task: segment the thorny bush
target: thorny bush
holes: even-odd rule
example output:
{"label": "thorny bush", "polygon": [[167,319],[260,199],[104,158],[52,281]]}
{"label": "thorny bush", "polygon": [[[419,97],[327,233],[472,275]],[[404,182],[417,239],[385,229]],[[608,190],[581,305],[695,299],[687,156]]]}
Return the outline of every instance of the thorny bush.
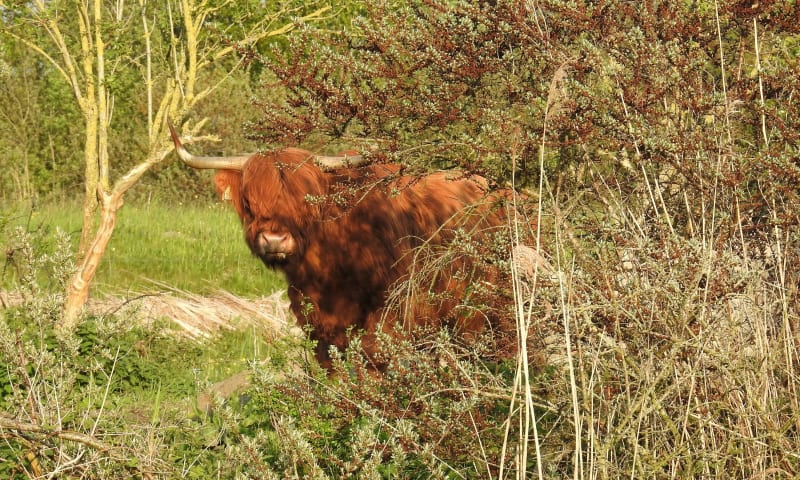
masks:
{"label": "thorny bush", "polygon": [[[548,278],[543,275],[522,307],[541,349],[531,354],[562,373],[564,382],[552,382],[547,397],[559,413],[536,461],[555,476],[714,477],[761,475],[767,471],[797,476],[797,359],[800,192],[800,102],[800,4],[790,1],[602,2],[413,0],[406,2],[371,1],[349,29],[338,33],[309,28],[291,40],[289,49],[251,57],[274,71],[276,79],[262,98],[263,117],[252,125],[252,136],[269,144],[305,143],[316,149],[353,144],[377,161],[400,162],[407,170],[455,167],[487,176],[498,187],[512,181],[542,204],[531,239],[540,239],[555,273]],[[531,441],[520,437],[520,450]]]}

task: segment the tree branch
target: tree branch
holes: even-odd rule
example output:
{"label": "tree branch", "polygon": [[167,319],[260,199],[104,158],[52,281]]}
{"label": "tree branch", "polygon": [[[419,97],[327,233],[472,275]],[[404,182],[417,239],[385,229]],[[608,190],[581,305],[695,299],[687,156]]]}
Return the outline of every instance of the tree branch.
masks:
{"label": "tree branch", "polygon": [[[264,31],[252,36],[248,36],[237,43],[254,43],[266,38],[285,34],[295,29],[297,22],[292,22],[274,30]],[[325,6],[313,12],[301,17],[296,21],[303,22],[320,18],[324,13],[332,8],[329,6]],[[235,47],[229,46],[219,50],[214,56],[212,60],[216,61],[228,55],[233,52]]]}
{"label": "tree branch", "polygon": [[53,429],[49,429],[37,424],[27,423],[21,422],[4,416],[0,416],[0,431],[6,430],[10,430],[18,432],[28,432],[69,441],[79,443],[103,452],[113,451],[115,447],[105,443],[92,436],[69,430]]}

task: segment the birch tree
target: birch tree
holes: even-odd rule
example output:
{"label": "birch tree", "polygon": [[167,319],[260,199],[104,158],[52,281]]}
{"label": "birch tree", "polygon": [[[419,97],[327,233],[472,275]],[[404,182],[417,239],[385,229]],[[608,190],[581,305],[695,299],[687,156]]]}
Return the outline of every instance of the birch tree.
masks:
{"label": "birch tree", "polygon": [[[73,0],[61,2],[36,0],[29,2],[0,3],[0,9],[11,12],[13,20],[2,25],[2,33],[15,39],[46,60],[69,86],[85,125],[84,158],[83,224],[77,254],[77,268],[67,285],[63,316],[57,327],[69,331],[76,326],[89,295],[90,286],[113,233],[125,193],[152,167],[166,158],[172,149],[165,127],[166,118],[171,117],[178,123],[204,99],[214,94],[225,79],[207,85],[204,73],[227,59],[228,75],[243,65],[236,58],[239,46],[253,44],[266,37],[286,34],[302,22],[322,18],[331,8],[325,6],[317,8],[285,6],[269,15],[259,11],[260,18],[234,41],[226,40],[223,32],[208,33],[208,19],[221,8],[235,4],[200,0],[130,1]],[[147,146],[133,167],[112,179],[109,152],[109,134],[118,121],[146,123],[148,135]],[[115,94],[109,87],[109,78],[124,69],[138,75],[145,87],[147,110],[142,118],[113,119]],[[199,135],[205,120],[201,119],[190,128],[185,126],[186,141],[211,140]],[[129,45],[112,45],[115,51],[125,51],[126,55],[109,55],[110,38],[117,42],[130,41]],[[166,15],[168,28],[156,32],[156,15]],[[154,55],[156,47],[164,55]]]}

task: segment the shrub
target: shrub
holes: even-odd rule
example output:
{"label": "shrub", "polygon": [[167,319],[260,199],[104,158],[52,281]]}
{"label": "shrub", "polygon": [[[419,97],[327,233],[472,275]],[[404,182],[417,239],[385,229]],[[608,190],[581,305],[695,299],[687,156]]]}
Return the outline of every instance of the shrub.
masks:
{"label": "shrub", "polygon": [[[540,271],[525,300],[516,303],[520,344],[525,346],[507,407],[524,427],[507,441],[519,455],[501,466],[557,477],[736,477],[778,472],[788,477],[797,475],[793,374],[796,360],[798,236],[798,135],[800,123],[795,96],[800,88],[798,30],[797,2],[617,2],[371,2],[353,29],[336,36],[309,28],[284,51],[258,58],[277,73],[269,91],[282,90],[286,97],[263,96],[263,117],[254,126],[253,135],[270,143],[355,144],[378,161],[391,161],[422,169],[453,167],[486,175],[499,186],[511,181],[526,190],[538,205],[524,228],[550,261],[552,274]],[[529,394],[536,366],[552,372],[545,396],[556,412],[543,421]]]}

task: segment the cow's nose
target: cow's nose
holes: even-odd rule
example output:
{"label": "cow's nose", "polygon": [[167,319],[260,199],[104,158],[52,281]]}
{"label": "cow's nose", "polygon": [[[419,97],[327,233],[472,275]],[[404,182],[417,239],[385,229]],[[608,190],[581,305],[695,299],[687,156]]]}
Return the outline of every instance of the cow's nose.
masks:
{"label": "cow's nose", "polygon": [[287,239],[287,233],[261,232],[259,236],[259,242],[261,247],[264,251],[269,253],[282,251]]}
{"label": "cow's nose", "polygon": [[287,234],[283,233],[261,232],[258,236],[258,245],[263,252],[267,253],[280,252],[286,241]]}

